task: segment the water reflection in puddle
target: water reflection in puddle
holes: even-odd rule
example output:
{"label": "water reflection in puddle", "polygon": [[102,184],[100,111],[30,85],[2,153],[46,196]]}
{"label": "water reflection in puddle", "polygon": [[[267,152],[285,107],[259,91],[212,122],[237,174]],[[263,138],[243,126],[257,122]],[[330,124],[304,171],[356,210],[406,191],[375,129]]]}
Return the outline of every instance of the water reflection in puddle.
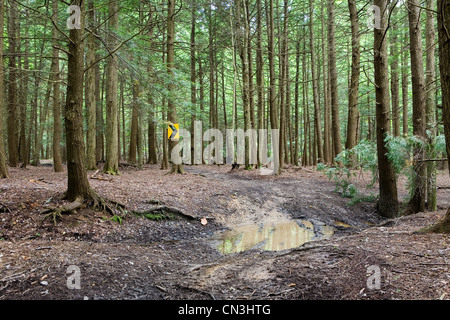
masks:
{"label": "water reflection in puddle", "polygon": [[259,225],[247,225],[239,226],[232,230],[226,232],[221,235],[217,243],[216,247],[221,253],[226,254],[236,253],[255,248],[271,251],[277,251],[284,250],[300,246],[305,243],[314,240],[329,238],[333,235],[334,229],[329,226],[315,226],[309,221],[302,220],[298,223],[295,221],[257,226]]}

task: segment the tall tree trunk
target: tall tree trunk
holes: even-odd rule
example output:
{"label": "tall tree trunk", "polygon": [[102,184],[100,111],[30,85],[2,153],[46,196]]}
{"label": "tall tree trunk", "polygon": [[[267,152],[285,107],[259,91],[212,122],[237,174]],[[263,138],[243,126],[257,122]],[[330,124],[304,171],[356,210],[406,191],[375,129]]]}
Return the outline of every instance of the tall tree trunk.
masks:
{"label": "tall tree trunk", "polygon": [[[65,122],[66,134],[67,156],[68,186],[65,196],[67,200],[75,202],[76,201],[80,202],[91,197],[91,190],[87,176],[85,164],[85,154],[83,132],[83,104],[84,56],[83,44],[82,40],[84,19],[82,18],[81,29],[71,29],[69,35],[71,40],[69,43],[68,68],[67,91],[65,111]],[[84,13],[84,7],[83,0],[74,0],[71,4],[80,6],[82,14]]]}
{"label": "tall tree trunk", "polygon": [[[96,87],[95,68],[92,67],[87,70],[86,79],[87,77],[86,86],[86,93],[85,91],[86,99],[85,103],[87,118],[86,149],[86,164],[87,170],[92,170],[96,169],[96,126],[97,122],[96,115],[96,104],[95,93]],[[94,34],[90,33],[88,36],[87,51],[86,61],[89,68],[95,61],[95,43],[96,39]],[[95,23],[95,16],[93,0],[88,0],[88,12],[87,14],[90,28],[93,28]]]}
{"label": "tall tree trunk", "polygon": [[[151,90],[148,94],[147,100],[149,105],[148,122],[148,149],[149,154],[148,163],[151,164],[157,164],[158,160],[157,153],[157,138],[156,131],[157,127],[156,116],[156,106],[154,100],[153,92]],[[152,23],[149,28],[149,35],[150,47],[155,50],[155,41],[153,40],[154,34],[153,27]],[[152,64],[148,63],[148,74],[152,74],[153,70],[152,68]],[[153,10],[151,7],[150,12],[150,16],[153,17]]]}
{"label": "tall tree trunk", "polygon": [[132,117],[131,126],[130,141],[128,161],[129,163],[136,164],[137,158],[137,150],[138,132],[139,110],[138,102],[139,94],[139,84],[138,80],[134,79],[132,86],[132,93],[133,97],[132,102]]}
{"label": "tall tree trunk", "polygon": [[[175,70],[174,61],[174,49],[175,27],[175,0],[168,0],[168,6],[167,29],[167,71],[170,77],[174,77],[174,68]],[[168,110],[168,121],[171,123],[176,124],[178,120],[176,107],[173,96],[176,89],[173,81],[169,84],[168,91],[169,89]],[[171,166],[170,173],[174,174],[179,173],[184,173],[183,165],[173,163],[170,158]],[[178,143],[179,141],[169,140],[169,155],[171,155],[173,149]]]}
{"label": "tall tree trunk", "polygon": [[309,0],[309,39],[311,55],[311,68],[312,82],[313,92],[314,114],[314,137],[316,143],[317,151],[318,162],[323,162],[324,158],[323,153],[322,141],[321,114],[319,96],[319,76],[320,72],[318,72],[320,67],[316,67],[316,52],[315,48],[314,25],[314,11],[313,0]]}
{"label": "tall tree trunk", "polygon": [[[26,136],[27,116],[26,111],[27,113],[28,90],[29,76],[29,42],[25,40],[24,47],[25,47],[23,61],[23,66],[21,66],[21,59],[19,59],[19,68],[21,75],[22,81],[20,81],[19,106],[20,104],[20,124],[19,147],[19,160],[22,161],[22,168],[26,168],[29,160],[27,153],[27,141]],[[28,37],[28,30],[26,29],[25,33],[25,37]]]}
{"label": "tall tree trunk", "polygon": [[[256,29],[257,37],[256,60],[256,68],[257,96],[257,125],[258,133],[260,129],[264,129],[264,109],[265,105],[264,100],[264,65],[262,43],[262,15],[261,0],[257,0],[257,31]],[[261,160],[263,156],[260,152],[260,147],[258,147],[258,166],[262,164]],[[298,155],[298,149],[297,152]]]}
{"label": "tall tree trunk", "polygon": [[13,167],[17,167],[19,155],[18,153],[17,134],[17,110],[18,106],[17,99],[17,73],[16,56],[17,42],[16,38],[17,26],[16,20],[17,10],[17,3],[14,1],[10,3],[10,9],[8,25],[9,47],[9,79],[8,86],[9,84],[8,97],[8,119],[7,123],[8,137],[8,144],[9,166]]}
{"label": "tall tree trunk", "polygon": [[409,43],[408,34],[409,33],[405,32],[403,37],[402,44],[403,44],[401,56],[402,66],[401,70],[402,76],[401,74],[402,80],[401,78],[402,96],[402,132],[405,137],[408,135],[408,101],[409,97],[408,90],[409,85],[408,82],[409,71],[408,54],[408,49]]}
{"label": "tall tree trunk", "polygon": [[[400,103],[399,80],[399,59],[397,59],[399,54],[398,45],[399,40],[398,37],[398,27],[392,23],[390,31],[390,54],[393,58],[390,66],[391,68],[391,90],[392,112],[392,136],[396,137],[400,136]],[[393,4],[390,9],[392,11],[398,11]],[[395,18],[395,12],[393,16]]]}
{"label": "tall tree trunk", "polygon": [[[446,142],[446,147],[449,166],[449,174],[450,172],[450,1],[446,0],[437,0],[437,11],[439,47],[439,65],[442,94],[442,110],[444,126],[444,131]],[[450,209],[447,215],[450,216]]]}
{"label": "tall tree trunk", "polygon": [[296,68],[295,82],[294,97],[295,121],[294,140],[295,145],[294,150],[294,165],[299,166],[299,149],[300,145],[299,136],[299,123],[300,119],[299,110],[299,89],[300,83],[299,85],[300,77],[300,43],[299,38],[296,43],[296,56],[295,54]]}
{"label": "tall tree trunk", "polygon": [[[436,92],[435,88],[435,40],[436,38],[434,13],[432,11],[435,7],[435,0],[427,0],[426,25],[426,84],[425,88],[426,92],[426,121],[427,129],[430,133],[428,139],[427,158],[432,159],[436,158],[436,153],[433,142],[436,135],[436,128],[437,126],[435,113],[436,107],[435,96]],[[433,161],[427,163],[427,206],[429,211],[437,211],[437,200],[436,171],[436,163]]]}
{"label": "tall tree trunk", "polygon": [[287,28],[287,19],[286,15],[287,9],[285,5],[283,7],[284,18],[283,16],[283,30],[281,30],[280,23],[281,18],[277,19],[278,21],[277,26],[279,37],[278,45],[279,47],[279,79],[278,88],[279,86],[278,96],[279,102],[278,107],[280,118],[280,137],[279,152],[280,168],[279,172],[281,173],[281,170],[286,162],[285,157],[286,149],[286,123],[285,90],[285,82],[286,84],[285,73],[286,69],[285,67],[286,61],[285,57],[286,51],[285,52],[286,42],[286,33],[284,32]]}
{"label": "tall tree trunk", "polygon": [[[54,27],[52,31],[53,53],[53,71],[52,69],[53,77],[53,141],[52,146],[53,150],[53,154],[54,172],[63,172],[62,158],[61,153],[61,107],[60,75],[59,58],[59,50],[57,49],[58,37],[58,31]],[[57,21],[58,4],[58,0],[53,0],[53,19]],[[94,154],[94,163],[95,161],[95,152]]]}
{"label": "tall tree trunk", "polygon": [[215,102],[216,98],[215,91],[216,93],[216,85],[215,76],[216,72],[215,67],[215,48],[214,37],[215,31],[212,14],[212,1],[210,0],[208,3],[208,10],[207,8],[208,16],[208,24],[209,46],[208,54],[209,60],[209,81],[210,85],[209,90],[209,96],[210,128],[218,128],[218,123],[216,106]]}
{"label": "tall tree trunk", "polygon": [[[447,154],[449,165],[449,175],[450,173],[450,32],[450,1],[446,0],[437,0],[437,14],[438,28],[439,50],[439,65],[442,94],[442,99],[443,117]],[[443,233],[450,233],[450,207],[445,216],[435,225],[431,227],[429,231]]]}
{"label": "tall tree trunk", "polygon": [[190,71],[191,93],[191,103],[192,107],[191,124],[191,131],[190,129],[191,137],[191,163],[194,163],[195,155],[195,139],[194,135],[195,127],[195,122],[197,119],[197,108],[196,77],[196,27],[197,9],[197,5],[196,0],[193,0],[192,5],[191,25],[190,42]]}
{"label": "tall tree trunk", "polygon": [[388,83],[388,68],[387,45],[387,38],[384,36],[387,28],[387,0],[375,0],[374,4],[381,8],[380,29],[374,29],[374,64],[375,72],[376,112],[377,128],[376,132],[377,138],[377,149],[378,159],[380,199],[377,205],[378,212],[381,216],[391,218],[396,216],[398,212],[398,199],[395,172],[393,167],[387,156],[388,151],[385,142],[385,137],[390,131],[390,122],[389,117],[390,105],[390,101]]}
{"label": "tall tree trunk", "polygon": [[348,119],[347,132],[346,149],[351,149],[357,145],[357,139],[358,129],[357,131],[359,114],[358,107],[359,86],[360,68],[360,45],[359,26],[358,13],[355,0],[348,0],[348,4],[350,15],[351,24],[352,44],[351,78],[350,83],[348,103]]}
{"label": "tall tree trunk", "polygon": [[[117,149],[118,151],[118,69],[118,58],[116,54],[112,54],[108,59],[107,64],[107,81],[106,114],[106,159],[104,168],[104,172],[113,175],[119,174],[119,159]],[[114,0],[109,0],[108,8],[109,20],[109,29],[108,44],[110,49],[114,49],[117,44],[116,37],[114,33],[117,32],[119,17],[118,12],[119,8],[118,1]]]}
{"label": "tall tree trunk", "polygon": [[[98,62],[95,67],[96,81],[96,89],[95,93],[96,105],[96,162],[103,161],[104,159],[104,128],[103,107],[103,90],[104,86],[105,72],[104,72],[102,77],[100,73],[100,65]],[[96,53],[96,59],[100,58]]]}
{"label": "tall tree trunk", "polygon": [[[0,36],[0,178],[7,178],[9,175],[8,170],[6,164],[6,157],[4,145],[4,134],[3,130],[4,126],[4,117],[3,119],[4,112],[3,108],[4,104],[4,73],[3,54],[3,50],[4,38]],[[0,30],[4,30],[4,12],[5,14],[4,0],[0,0]]]}
{"label": "tall tree trunk", "polygon": [[[35,166],[40,166],[40,161],[42,146],[42,142],[44,133],[46,126],[47,117],[49,108],[50,99],[53,83],[53,74],[50,74],[48,79],[46,93],[44,99],[43,105],[40,109],[39,119],[38,130],[37,136],[35,142],[35,148],[33,153],[31,165]],[[54,70],[54,66],[52,65],[50,70]]]}
{"label": "tall tree trunk", "polygon": [[[425,143],[426,137],[426,105],[425,88],[423,64],[423,57],[420,15],[420,0],[411,0],[408,6],[408,10],[410,37],[411,73],[413,92],[413,134]],[[418,145],[414,151],[414,178],[412,196],[410,203],[411,214],[425,211],[426,185],[426,163],[422,161],[425,155],[425,149],[424,145]]]}
{"label": "tall tree trunk", "polygon": [[[243,4],[238,0],[236,2],[236,30],[238,30],[236,39],[242,64],[242,97],[244,116],[244,128],[247,133],[250,128],[251,130],[250,99],[249,76],[248,46],[249,32],[249,27],[247,17],[247,6],[245,2]],[[250,169],[250,152],[249,148],[250,144],[246,138],[245,143],[245,168]],[[243,9],[243,20],[241,17],[241,9]],[[243,26],[241,26],[242,20],[243,22]]]}
{"label": "tall tree trunk", "polygon": [[340,128],[339,108],[338,93],[337,66],[336,68],[336,54],[335,31],[335,0],[327,0],[328,16],[328,40],[329,48],[328,46],[329,54],[329,69],[331,97],[331,104],[332,126],[332,134],[334,150],[335,155],[341,154],[342,150]]}
{"label": "tall tree trunk", "polygon": [[[162,131],[163,129],[162,150],[162,156],[161,169],[166,171],[169,167],[168,144],[169,143],[168,138],[167,126],[163,126]],[[165,41],[166,35],[165,29],[164,31],[163,29],[162,54],[162,60],[163,64],[166,64],[167,46]],[[166,100],[164,96],[163,95],[162,99],[161,118],[164,124],[168,119],[166,113]]]}
{"label": "tall tree trunk", "polygon": [[326,6],[325,2],[328,0],[323,0],[321,4],[321,12],[322,20],[321,18],[322,36],[322,44],[323,78],[323,84],[324,106],[324,149],[323,153],[324,157],[324,161],[326,164],[330,164],[334,161],[332,160],[331,127],[331,111],[329,86],[329,75],[327,71],[328,67],[326,41],[326,37],[325,16],[324,9]]}
{"label": "tall tree trunk", "polygon": [[269,105],[270,121],[271,129],[279,129],[278,118],[278,112],[276,102],[277,97],[276,92],[276,85],[275,62],[274,28],[273,5],[273,0],[267,0],[269,4],[266,4],[267,14],[266,13],[267,18],[268,48],[268,52],[269,74]]}

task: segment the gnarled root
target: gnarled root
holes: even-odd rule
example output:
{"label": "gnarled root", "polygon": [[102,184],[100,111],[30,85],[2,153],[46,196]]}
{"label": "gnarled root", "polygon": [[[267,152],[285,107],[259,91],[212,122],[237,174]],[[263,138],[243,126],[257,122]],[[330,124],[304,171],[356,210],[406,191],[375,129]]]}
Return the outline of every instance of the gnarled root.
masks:
{"label": "gnarled root", "polygon": [[106,199],[99,195],[94,191],[90,190],[85,198],[78,197],[72,202],[68,204],[57,208],[51,207],[46,208],[46,210],[40,213],[45,214],[43,221],[47,218],[51,218],[56,226],[56,218],[62,218],[62,213],[73,213],[77,209],[85,207],[89,207],[95,210],[99,210],[110,213],[111,215],[115,215],[118,210],[124,216],[126,205],[118,201]]}
{"label": "gnarled root", "polygon": [[70,213],[83,206],[84,202],[83,199],[76,199],[75,201],[68,204],[67,205],[55,208],[51,207],[48,208],[40,214],[45,214],[44,218],[42,219],[44,220],[51,217],[55,225],[56,225],[56,219],[57,217],[62,218],[62,213]]}

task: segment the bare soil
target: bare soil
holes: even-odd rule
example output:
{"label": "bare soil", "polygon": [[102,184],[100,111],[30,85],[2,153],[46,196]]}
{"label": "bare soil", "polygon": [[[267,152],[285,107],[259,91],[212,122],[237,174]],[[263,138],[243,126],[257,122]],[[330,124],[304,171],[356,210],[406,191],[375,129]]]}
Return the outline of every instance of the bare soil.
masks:
{"label": "bare soil", "polygon": [[[288,168],[279,176],[261,176],[258,171],[233,170],[228,166],[187,166],[185,175],[168,175],[155,164],[139,170],[131,166],[122,166],[120,176],[109,176],[98,173],[90,181],[92,187],[104,197],[127,204],[127,214],[121,221],[105,213],[84,209],[57,220],[56,226],[51,219],[42,220],[45,207],[65,204],[61,197],[67,186],[66,173],[53,173],[51,167],[34,167],[10,170],[11,178],[0,180],[0,299],[63,299],[125,299],[416,299],[450,299],[450,236],[441,234],[421,234],[416,231],[437,221],[450,205],[450,189],[438,189],[439,211],[406,216],[390,220],[381,219],[375,212],[375,203],[363,202],[350,207],[347,199],[336,193],[334,184],[313,168]],[[308,220],[314,225],[334,226],[334,235],[329,239],[309,242],[299,247],[281,251],[267,251],[257,248],[234,254],[222,255],[210,242],[224,231],[241,225],[273,223],[293,220]],[[150,209],[157,205],[175,208],[194,219],[182,217],[154,221],[130,213]],[[79,267],[81,274],[81,289],[68,289],[66,269],[72,265]],[[380,289],[368,286],[368,266],[378,266],[381,273]],[[368,194],[377,193],[376,186],[370,191],[362,188],[369,177],[357,174],[355,183]],[[450,187],[449,175],[440,173],[437,184],[442,187]],[[401,198],[406,196],[405,181],[403,177],[399,184]]]}

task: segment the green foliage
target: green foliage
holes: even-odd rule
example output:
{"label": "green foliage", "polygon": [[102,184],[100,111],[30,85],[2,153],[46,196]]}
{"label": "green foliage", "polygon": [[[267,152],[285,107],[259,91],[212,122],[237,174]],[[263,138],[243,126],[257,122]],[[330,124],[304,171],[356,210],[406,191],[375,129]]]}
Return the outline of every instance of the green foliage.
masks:
{"label": "green foliage", "polygon": [[109,219],[105,217],[101,218],[104,220],[107,220],[121,224],[122,224],[123,218],[123,217],[116,215],[115,215],[110,218]]}
{"label": "green foliage", "polygon": [[[339,167],[329,167],[323,164],[317,165],[317,170],[325,173],[329,180],[334,182],[336,186],[335,191],[341,193],[343,197],[352,199],[348,205],[353,205],[360,202],[369,202],[377,200],[377,196],[373,195],[366,196],[361,194],[351,180],[357,174],[350,169],[358,169],[371,172],[372,178],[367,187],[371,187],[378,180],[378,164],[376,143],[368,140],[362,140],[353,149],[345,150],[335,158],[336,162],[343,165]],[[411,196],[414,189],[414,175],[413,158],[414,152],[418,149],[425,149],[428,155],[431,154],[439,158],[445,157],[446,151],[446,144],[444,135],[436,136],[431,142],[423,140],[414,136],[403,136],[395,137],[388,135],[385,140],[386,145],[388,149],[387,157],[391,162],[397,175],[403,175],[407,177],[407,188]]]}

